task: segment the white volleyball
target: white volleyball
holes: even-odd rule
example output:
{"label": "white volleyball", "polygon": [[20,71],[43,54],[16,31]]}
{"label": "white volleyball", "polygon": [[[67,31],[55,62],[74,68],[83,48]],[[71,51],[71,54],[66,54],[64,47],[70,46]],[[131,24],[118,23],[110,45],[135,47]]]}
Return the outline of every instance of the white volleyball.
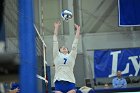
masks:
{"label": "white volleyball", "polygon": [[65,10],[61,12],[61,17],[62,17],[64,21],[68,21],[72,19],[73,15],[71,11],[67,10]]}

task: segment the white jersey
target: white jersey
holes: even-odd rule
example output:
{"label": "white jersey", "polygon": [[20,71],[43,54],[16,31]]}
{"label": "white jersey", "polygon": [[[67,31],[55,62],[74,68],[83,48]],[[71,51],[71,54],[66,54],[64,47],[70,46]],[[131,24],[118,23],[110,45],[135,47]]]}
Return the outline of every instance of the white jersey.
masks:
{"label": "white jersey", "polygon": [[55,67],[55,72],[54,83],[57,79],[58,81],[62,80],[67,81],[74,83],[75,83],[75,78],[73,73],[73,69],[75,64],[76,54],[77,56],[77,50],[78,40],[76,37],[72,45],[72,49],[70,53],[65,55],[64,54],[59,52],[58,45],[57,37],[54,35],[53,40],[53,56]]}

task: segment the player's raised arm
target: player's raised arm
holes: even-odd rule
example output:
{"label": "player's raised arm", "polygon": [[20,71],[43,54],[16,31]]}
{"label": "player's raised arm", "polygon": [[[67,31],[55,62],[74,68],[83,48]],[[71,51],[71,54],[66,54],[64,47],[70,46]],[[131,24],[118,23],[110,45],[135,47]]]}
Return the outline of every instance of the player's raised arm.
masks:
{"label": "player's raised arm", "polygon": [[76,29],[76,33],[75,38],[72,45],[72,49],[70,53],[74,58],[76,58],[77,52],[78,41],[80,37],[80,26],[76,24],[74,25]]}
{"label": "player's raised arm", "polygon": [[75,38],[79,39],[80,37],[80,26],[76,24],[74,25],[76,29],[76,33]]}
{"label": "player's raised arm", "polygon": [[59,51],[58,46],[58,42],[57,37],[59,29],[61,24],[60,21],[56,21],[54,24],[54,29],[53,42],[53,58],[54,58],[58,55]]}

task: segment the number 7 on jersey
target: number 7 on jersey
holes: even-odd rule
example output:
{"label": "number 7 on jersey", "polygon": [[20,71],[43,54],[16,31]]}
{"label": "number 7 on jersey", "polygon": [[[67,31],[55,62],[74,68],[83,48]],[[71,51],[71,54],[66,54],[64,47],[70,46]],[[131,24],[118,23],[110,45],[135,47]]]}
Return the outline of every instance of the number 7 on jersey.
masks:
{"label": "number 7 on jersey", "polygon": [[64,64],[66,64],[67,60],[68,59],[64,58]]}

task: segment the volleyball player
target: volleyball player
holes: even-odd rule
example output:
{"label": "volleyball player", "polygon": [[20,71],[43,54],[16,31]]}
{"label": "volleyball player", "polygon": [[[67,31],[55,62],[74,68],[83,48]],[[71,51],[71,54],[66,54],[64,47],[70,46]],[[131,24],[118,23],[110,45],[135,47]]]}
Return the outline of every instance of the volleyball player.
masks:
{"label": "volleyball player", "polygon": [[54,23],[54,28],[53,45],[53,58],[55,66],[55,75],[54,79],[55,87],[55,93],[76,93],[75,88],[75,79],[74,75],[73,70],[75,64],[75,60],[77,55],[77,48],[78,42],[80,35],[80,26],[76,25],[76,24],[74,25],[76,29],[76,33],[75,38],[72,45],[72,50],[70,52],[67,50],[69,49],[64,46],[60,47],[60,50],[58,47],[58,42],[57,37],[59,30],[61,24],[60,21],[58,21]]}

